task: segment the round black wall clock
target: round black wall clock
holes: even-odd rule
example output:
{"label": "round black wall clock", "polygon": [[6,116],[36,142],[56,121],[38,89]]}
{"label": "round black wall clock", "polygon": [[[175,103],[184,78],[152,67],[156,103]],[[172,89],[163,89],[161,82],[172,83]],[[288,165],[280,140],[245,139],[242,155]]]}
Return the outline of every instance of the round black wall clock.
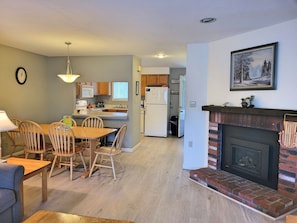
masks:
{"label": "round black wall clock", "polygon": [[25,69],[26,68],[20,67],[18,67],[16,71],[16,79],[18,83],[22,85],[23,84],[26,82],[27,78],[27,73]]}

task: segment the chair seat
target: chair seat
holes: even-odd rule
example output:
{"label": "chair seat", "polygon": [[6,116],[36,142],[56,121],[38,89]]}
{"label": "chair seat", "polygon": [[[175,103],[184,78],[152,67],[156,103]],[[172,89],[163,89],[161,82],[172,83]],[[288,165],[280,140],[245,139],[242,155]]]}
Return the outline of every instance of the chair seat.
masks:
{"label": "chair seat", "polygon": [[58,151],[54,150],[53,150],[52,154],[55,155],[59,156],[70,157],[80,153],[84,151],[85,149],[84,147],[78,146],[75,145],[75,152],[71,153],[62,153]]}
{"label": "chair seat", "polygon": [[94,151],[97,155],[97,153],[101,155],[111,156],[120,154],[121,152],[121,150],[111,150],[111,148],[109,147],[101,147],[97,149]]}

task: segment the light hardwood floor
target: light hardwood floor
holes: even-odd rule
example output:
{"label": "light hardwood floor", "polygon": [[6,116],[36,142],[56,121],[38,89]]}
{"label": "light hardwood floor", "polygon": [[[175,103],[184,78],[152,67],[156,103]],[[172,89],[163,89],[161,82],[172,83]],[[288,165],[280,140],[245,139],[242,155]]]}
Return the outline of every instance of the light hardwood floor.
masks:
{"label": "light hardwood floor", "polygon": [[48,180],[48,201],[41,203],[41,176],[36,176],[24,182],[25,214],[25,219],[40,209],[97,217],[134,221],[136,223],[228,223],[232,222],[249,223],[284,223],[284,218],[276,221],[238,204],[189,180],[189,172],[182,169],[183,153],[183,139],[172,137],[166,138],[144,137],[137,150],[132,153],[122,153],[121,158],[125,170],[117,174],[118,179],[114,181],[111,170],[101,170],[94,173],[91,178],[83,179],[79,177],[81,173],[78,169],[74,174],[75,181],[69,181],[69,172],[63,172],[53,177]]}

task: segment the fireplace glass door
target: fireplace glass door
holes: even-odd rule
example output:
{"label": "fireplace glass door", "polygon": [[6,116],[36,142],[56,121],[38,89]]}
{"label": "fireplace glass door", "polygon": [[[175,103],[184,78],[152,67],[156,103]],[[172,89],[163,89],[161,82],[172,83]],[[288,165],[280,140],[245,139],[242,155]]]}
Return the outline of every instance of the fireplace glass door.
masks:
{"label": "fireplace glass door", "polygon": [[231,138],[231,156],[232,160],[231,160],[229,168],[232,168],[241,172],[252,175],[261,179],[268,180],[269,156],[269,145],[265,144],[252,142],[243,140],[240,140],[235,138]]}

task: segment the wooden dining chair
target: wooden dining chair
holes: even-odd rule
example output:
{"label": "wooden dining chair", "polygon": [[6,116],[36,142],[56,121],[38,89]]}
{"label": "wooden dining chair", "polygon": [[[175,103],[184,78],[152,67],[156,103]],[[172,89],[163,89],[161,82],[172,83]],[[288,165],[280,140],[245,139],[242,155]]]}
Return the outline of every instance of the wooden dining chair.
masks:
{"label": "wooden dining chair", "polygon": [[102,119],[100,117],[96,116],[89,116],[85,118],[82,122],[81,126],[84,127],[98,128],[102,128],[104,127],[104,123]]}
{"label": "wooden dining chair", "polygon": [[[53,152],[54,158],[49,175],[49,177],[51,177],[58,157],[61,158],[59,163],[59,167],[64,166],[66,166],[70,167],[70,180],[73,180],[73,167],[75,167],[82,163],[84,167],[85,171],[87,171],[87,169],[84,158],[82,154],[85,148],[80,146],[77,146],[75,141],[75,137],[72,129],[67,125],[63,123],[59,122],[55,122],[51,124],[50,125],[48,131],[49,137],[51,142],[53,146]],[[75,160],[77,154],[81,155],[80,156],[81,162]]]}
{"label": "wooden dining chair", "polygon": [[[20,131],[16,130],[18,131],[12,130],[14,131],[10,131],[6,132],[7,135],[11,142],[11,144],[13,148],[11,151],[10,156],[14,156],[13,155],[16,151],[17,147],[24,147],[24,145],[25,145],[20,133]],[[21,120],[17,118],[10,118],[11,121],[18,127],[22,120]]]}
{"label": "wooden dining chair", "polygon": [[123,140],[127,130],[127,125],[125,124],[121,126],[121,127],[118,131],[115,137],[111,146],[109,147],[101,147],[97,149],[93,152],[96,154],[89,174],[89,178],[91,176],[95,167],[99,167],[108,168],[112,169],[113,173],[114,180],[116,180],[115,165],[115,161],[119,162],[120,163],[122,169],[122,165],[120,161],[119,155],[121,154],[122,150],[122,146]]}
{"label": "wooden dining chair", "polygon": [[[104,123],[102,119],[100,117],[96,116],[88,116],[82,121],[81,126],[82,127],[100,128],[104,128]],[[85,144],[89,149],[89,144],[87,139],[82,139],[82,142],[80,143]],[[101,144],[102,139],[98,139],[96,145],[96,146],[100,146]]]}
{"label": "wooden dining chair", "polygon": [[25,145],[24,148],[25,158],[27,159],[29,156],[29,154],[39,154],[40,156],[40,160],[44,160],[44,155],[51,149],[51,145],[46,143],[45,139],[45,135],[42,129],[39,124],[33,121],[28,120],[24,120],[26,121],[22,121],[19,125],[19,128],[20,134]]}

